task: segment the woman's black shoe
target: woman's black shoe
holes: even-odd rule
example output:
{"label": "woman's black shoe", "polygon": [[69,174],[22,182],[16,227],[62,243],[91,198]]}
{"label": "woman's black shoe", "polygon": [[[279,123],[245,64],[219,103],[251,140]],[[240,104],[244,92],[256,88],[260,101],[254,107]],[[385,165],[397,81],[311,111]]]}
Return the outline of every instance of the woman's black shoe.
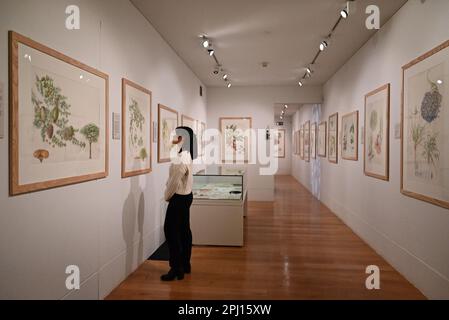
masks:
{"label": "woman's black shoe", "polygon": [[175,269],[170,269],[168,273],[161,276],[161,280],[164,281],[172,281],[175,279],[182,280],[184,277],[184,272],[178,271],[173,270]]}

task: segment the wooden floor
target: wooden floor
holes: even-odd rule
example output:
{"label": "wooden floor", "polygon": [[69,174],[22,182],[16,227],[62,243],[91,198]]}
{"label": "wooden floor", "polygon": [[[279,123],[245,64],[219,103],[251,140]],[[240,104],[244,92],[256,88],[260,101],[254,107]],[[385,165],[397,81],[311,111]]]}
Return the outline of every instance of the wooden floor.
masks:
{"label": "wooden floor", "polygon": [[[356,235],[331,212],[290,176],[277,176],[276,181],[275,203],[251,202],[245,227],[245,246],[241,248],[213,247],[193,247],[192,274],[186,276],[185,280],[166,283],[159,280],[160,275],[168,270],[167,262],[147,261],[132,274],[117,288],[109,295],[107,299],[424,299],[423,295],[406,280]],[[366,275],[365,268],[369,265],[377,265],[380,269],[381,290],[366,290],[365,285]]]}

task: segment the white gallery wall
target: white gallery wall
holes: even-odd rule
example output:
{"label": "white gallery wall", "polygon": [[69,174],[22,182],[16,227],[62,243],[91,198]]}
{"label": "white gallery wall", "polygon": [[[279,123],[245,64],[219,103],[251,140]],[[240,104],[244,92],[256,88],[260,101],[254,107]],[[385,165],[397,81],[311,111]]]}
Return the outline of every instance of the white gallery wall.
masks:
{"label": "white gallery wall", "polygon": [[[163,104],[202,121],[206,122],[206,109],[205,98],[199,96],[200,81],[167,44],[148,22],[128,0],[23,0],[19,1],[3,0],[0,5],[0,81],[3,87],[3,105],[6,115],[1,120],[4,129],[4,138],[0,140],[0,299],[22,298],[69,299],[83,298],[92,299],[103,298],[159,246],[163,237],[162,227],[166,204],[163,200],[163,187],[168,176],[168,164],[157,164],[157,144],[152,144],[153,172],[147,175],[125,179],[121,179],[121,140],[113,140],[109,132],[109,176],[105,179],[13,197],[8,196],[8,136],[7,132],[8,44],[8,30],[13,30],[61,52],[109,75],[109,114],[121,112],[121,78],[125,77],[147,88],[152,91],[152,117],[157,120],[157,103]],[[81,267],[81,291],[69,293],[65,286],[66,275],[65,270],[69,264]],[[65,10],[68,5],[78,5],[81,13],[81,30],[68,31],[65,27]]]}
{"label": "white gallery wall", "polygon": [[[311,86],[300,88],[298,86],[288,87],[278,87],[274,86],[270,87],[249,86],[247,87],[233,87],[229,88],[214,87],[208,88],[207,103],[207,116],[208,128],[219,128],[219,117],[252,117],[252,128],[265,130],[267,127],[276,128],[274,124],[274,107],[275,103],[313,103],[322,101],[322,88],[319,86]],[[263,176],[259,175],[259,165],[248,166],[248,192],[249,200],[256,201],[272,201],[274,198],[274,176]],[[288,160],[281,160],[280,172],[287,172],[288,164]]]}
{"label": "white gallery wall", "polygon": [[292,139],[291,130],[291,118],[287,118],[283,120],[283,125],[279,126],[275,124],[273,125],[273,129],[284,129],[285,131],[285,157],[281,158],[282,157],[278,158],[278,169],[276,173],[278,175],[290,175],[291,173],[291,158],[290,156],[292,152],[291,149],[292,144],[291,139]]}
{"label": "white gallery wall", "polygon": [[[390,181],[386,182],[365,176],[363,172],[363,146],[359,135],[359,162],[344,160],[339,156],[338,164],[333,164],[324,158],[320,160],[320,196],[322,201],[390,263],[429,298],[449,298],[449,210],[405,196],[400,193],[400,139],[395,138],[395,127],[400,121],[402,66],[445,41],[449,39],[449,1],[443,0],[422,1],[418,0],[410,0],[325,84],[321,120],[328,120],[328,116],[338,111],[340,123],[341,116],[355,110],[359,110],[359,134],[363,126],[364,112],[364,96],[369,92],[387,83],[391,83],[390,158]],[[310,175],[311,165],[303,161],[299,161],[293,156],[293,171],[298,179],[309,188],[311,184]],[[304,109],[298,112],[293,126],[303,123],[310,114],[310,110]],[[326,54],[333,54],[330,46]]]}

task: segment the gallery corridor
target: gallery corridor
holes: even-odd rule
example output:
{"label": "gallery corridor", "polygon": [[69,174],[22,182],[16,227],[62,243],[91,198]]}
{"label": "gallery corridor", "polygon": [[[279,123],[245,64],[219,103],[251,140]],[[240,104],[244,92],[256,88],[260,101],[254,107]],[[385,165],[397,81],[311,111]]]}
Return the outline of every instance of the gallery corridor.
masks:
{"label": "gallery corridor", "polygon": [[[117,288],[109,295],[108,299],[424,299],[424,296],[356,235],[327,208],[313,197],[306,189],[290,176],[276,176],[275,204],[260,202],[250,202],[245,223],[245,245],[241,248],[219,247],[194,247],[192,261],[192,274],[186,276],[185,280],[167,283],[161,282],[159,276],[167,270],[167,262],[147,261],[134,272]],[[369,265],[377,265],[380,269],[380,290],[367,290],[365,286],[366,275],[365,268]]]}

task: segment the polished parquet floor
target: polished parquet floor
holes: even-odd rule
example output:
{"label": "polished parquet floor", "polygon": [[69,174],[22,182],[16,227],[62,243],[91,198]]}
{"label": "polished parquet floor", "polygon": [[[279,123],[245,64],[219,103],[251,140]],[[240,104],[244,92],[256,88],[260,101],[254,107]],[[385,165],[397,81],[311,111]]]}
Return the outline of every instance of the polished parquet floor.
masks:
{"label": "polished parquet floor", "polygon": [[[250,202],[245,223],[245,246],[241,248],[219,247],[193,247],[192,274],[186,276],[184,280],[165,283],[159,280],[160,275],[168,270],[167,262],[146,261],[106,298],[109,299],[425,299],[423,295],[352,231],[327,208],[312,196],[306,189],[290,176],[276,176],[275,203]],[[369,265],[377,265],[380,269],[380,290],[366,290],[365,285],[366,275],[365,268]]]}

